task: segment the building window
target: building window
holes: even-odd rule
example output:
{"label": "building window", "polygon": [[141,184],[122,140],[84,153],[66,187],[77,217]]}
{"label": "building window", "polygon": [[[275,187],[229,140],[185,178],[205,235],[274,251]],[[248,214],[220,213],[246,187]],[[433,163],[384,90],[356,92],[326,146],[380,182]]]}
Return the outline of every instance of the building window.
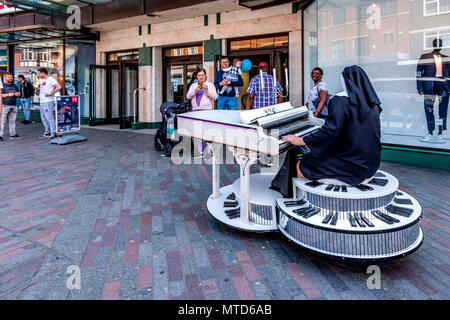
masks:
{"label": "building window", "polygon": [[386,45],[390,43],[391,44],[395,43],[394,42],[394,33],[392,32],[386,32],[388,33],[383,33],[384,44]]}
{"label": "building window", "polygon": [[355,39],[355,56],[366,56],[370,55],[370,42],[369,37],[361,37]]}
{"label": "building window", "polygon": [[397,0],[383,0],[385,1],[380,2],[381,8],[381,16],[388,16],[397,14]]}
{"label": "building window", "polygon": [[346,14],[345,9],[339,9],[341,10],[334,11],[333,14],[333,24],[334,26],[339,25],[345,24],[346,20]]}
{"label": "building window", "polygon": [[368,19],[369,15],[368,11],[367,13],[369,6],[369,4],[365,4],[367,5],[360,5],[356,7],[355,8],[355,16],[357,21],[364,20]]}
{"label": "building window", "polygon": [[256,39],[236,40],[230,42],[230,50],[235,51],[233,50],[254,49],[276,47],[288,46],[289,41],[289,36],[280,36],[278,37],[269,37]]}
{"label": "building window", "polygon": [[442,48],[450,48],[450,27],[449,29],[427,32],[424,33],[424,48],[425,50],[429,50],[433,49],[433,41],[438,38],[442,40],[443,44],[442,43]]}
{"label": "building window", "polygon": [[428,16],[450,12],[450,0],[424,0],[424,16]]}
{"label": "building window", "polygon": [[333,41],[332,44],[332,59],[334,60],[341,59],[345,58],[345,40],[341,40],[337,41]]}
{"label": "building window", "polygon": [[195,46],[183,47],[175,48],[171,48],[165,49],[164,56],[167,57],[179,57],[184,56],[199,55],[203,54],[203,46],[201,45],[197,45]]}

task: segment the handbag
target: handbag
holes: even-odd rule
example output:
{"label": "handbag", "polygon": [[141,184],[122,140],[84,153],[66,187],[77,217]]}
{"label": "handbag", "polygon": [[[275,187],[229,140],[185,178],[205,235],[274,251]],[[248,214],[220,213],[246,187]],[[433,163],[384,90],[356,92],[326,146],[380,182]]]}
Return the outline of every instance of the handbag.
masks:
{"label": "handbag", "polygon": [[[328,117],[329,113],[328,107],[330,96],[327,92],[327,98],[325,104],[320,113],[320,117],[323,118],[324,118]],[[318,85],[316,87],[318,94],[318,98],[312,101],[316,109],[317,109],[319,105],[321,100],[320,97],[320,93]]]}

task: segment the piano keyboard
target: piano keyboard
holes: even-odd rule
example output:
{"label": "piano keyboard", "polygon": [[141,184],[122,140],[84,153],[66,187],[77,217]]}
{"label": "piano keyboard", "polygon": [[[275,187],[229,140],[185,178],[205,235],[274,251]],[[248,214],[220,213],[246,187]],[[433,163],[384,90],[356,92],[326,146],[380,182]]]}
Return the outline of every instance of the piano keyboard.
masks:
{"label": "piano keyboard", "polygon": [[289,135],[294,135],[298,137],[303,137],[316,131],[321,128],[319,126],[311,125],[307,125],[299,129],[291,131],[283,131],[285,132],[278,135],[278,134],[271,133],[274,135],[271,135],[279,140],[279,142],[280,152],[281,152],[287,149],[291,146],[288,142],[281,140],[282,137]]}

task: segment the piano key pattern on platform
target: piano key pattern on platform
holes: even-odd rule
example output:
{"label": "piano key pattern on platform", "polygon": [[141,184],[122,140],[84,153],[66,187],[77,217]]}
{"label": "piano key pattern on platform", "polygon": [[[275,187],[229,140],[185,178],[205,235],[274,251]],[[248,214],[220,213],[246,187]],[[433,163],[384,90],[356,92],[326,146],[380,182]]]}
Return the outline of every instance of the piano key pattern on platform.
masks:
{"label": "piano key pattern on platform", "polygon": [[366,211],[376,209],[381,207],[386,206],[394,199],[396,194],[395,192],[391,194],[384,196],[375,198],[357,199],[352,199],[338,198],[327,196],[318,195],[310,192],[305,192],[304,198],[311,203],[313,203],[318,207],[325,209],[339,211]]}
{"label": "piano key pattern on platform", "polygon": [[[402,256],[415,251],[423,243],[423,234],[419,224],[422,217],[422,210],[420,204],[411,196],[398,190],[398,180],[388,173],[378,172],[375,178],[365,182],[372,185],[370,188],[346,186],[336,180],[330,181],[314,181],[310,182],[303,180],[294,181],[296,192],[296,199],[279,199],[277,203],[278,227],[281,232],[291,240],[301,246],[325,255],[346,259],[369,260],[385,259]],[[296,202],[303,205],[296,207],[290,205]],[[380,177],[384,179],[374,181]],[[343,187],[348,190],[342,192]]]}
{"label": "piano key pattern on platform", "polygon": [[342,258],[367,259],[380,259],[398,256],[408,253],[408,251],[414,249],[421,243],[423,235],[420,226],[416,224],[409,228],[387,233],[349,233],[343,231],[339,232],[328,230],[319,229],[314,226],[308,225],[299,219],[287,214],[283,211],[279,211],[279,225],[280,231],[292,241],[298,243],[307,248],[324,254]]}

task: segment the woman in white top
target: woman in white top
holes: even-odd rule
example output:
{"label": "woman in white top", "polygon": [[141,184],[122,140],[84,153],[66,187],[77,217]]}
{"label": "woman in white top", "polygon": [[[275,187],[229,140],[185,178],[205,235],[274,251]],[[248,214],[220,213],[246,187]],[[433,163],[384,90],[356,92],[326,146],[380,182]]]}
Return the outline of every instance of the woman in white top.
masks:
{"label": "woman in white top", "polygon": [[[324,82],[322,82],[323,74],[323,70],[317,67],[313,69],[311,75],[314,85],[309,94],[307,106],[310,111],[313,112],[314,116],[318,118],[326,118],[328,115],[328,110],[323,110],[327,102],[328,94],[327,84]],[[313,102],[318,100],[320,97],[320,101],[317,106]]]}

